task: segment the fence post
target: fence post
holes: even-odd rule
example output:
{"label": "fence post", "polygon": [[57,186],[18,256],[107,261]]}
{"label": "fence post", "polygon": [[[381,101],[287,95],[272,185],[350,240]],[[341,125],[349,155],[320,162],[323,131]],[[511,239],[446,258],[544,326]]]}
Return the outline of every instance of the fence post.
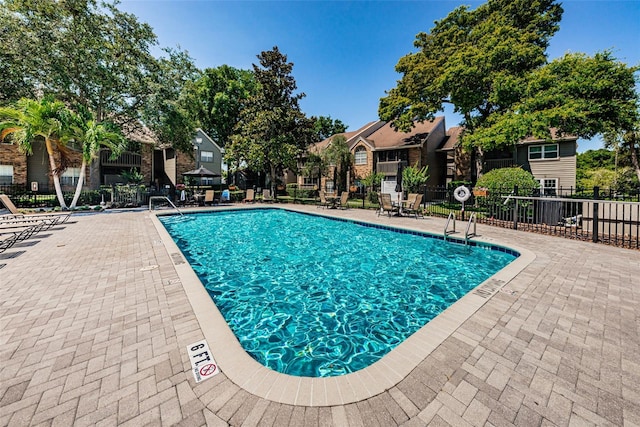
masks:
{"label": "fence post", "polygon": [[[595,202],[593,204],[593,210],[592,214],[593,220],[593,232],[592,239],[594,243],[598,243],[599,225],[599,204]],[[599,187],[595,186],[593,189],[593,197],[596,201],[599,197]]]}
{"label": "fence post", "polygon": [[[514,229],[515,230],[519,229],[518,228],[518,199],[514,199],[513,217]],[[518,187],[514,185],[513,191],[513,195],[516,196],[518,195]]]}

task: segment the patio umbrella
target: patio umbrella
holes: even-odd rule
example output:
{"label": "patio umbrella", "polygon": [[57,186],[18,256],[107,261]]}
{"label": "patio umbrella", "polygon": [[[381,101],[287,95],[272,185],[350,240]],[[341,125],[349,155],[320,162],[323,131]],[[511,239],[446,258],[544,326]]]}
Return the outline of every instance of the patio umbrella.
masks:
{"label": "patio umbrella", "polygon": [[197,177],[200,178],[199,184],[201,184],[201,179],[204,177],[220,177],[221,175],[211,171],[202,166],[201,165],[198,169],[192,170],[182,173],[183,176]]}
{"label": "patio umbrella", "polygon": [[402,198],[402,179],[403,171],[404,167],[402,162],[399,162],[398,165],[396,179],[396,185],[395,190],[398,194],[398,204]]}
{"label": "patio umbrella", "polygon": [[203,177],[220,177],[221,175],[217,173],[211,171],[202,166],[201,165],[198,169],[192,170],[182,173],[183,176]]}

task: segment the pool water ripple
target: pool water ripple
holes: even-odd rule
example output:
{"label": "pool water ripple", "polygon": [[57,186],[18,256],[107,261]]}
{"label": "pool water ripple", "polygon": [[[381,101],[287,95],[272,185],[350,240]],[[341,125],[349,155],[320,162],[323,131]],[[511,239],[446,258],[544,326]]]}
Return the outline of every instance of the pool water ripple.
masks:
{"label": "pool water ripple", "polygon": [[190,222],[164,216],[161,220],[190,263],[245,350],[259,362],[279,372],[300,376],[315,377],[337,376],[362,369],[378,360],[476,286],[516,258],[508,253],[478,247],[447,243],[437,239],[376,228],[278,209],[256,209],[196,214]]}

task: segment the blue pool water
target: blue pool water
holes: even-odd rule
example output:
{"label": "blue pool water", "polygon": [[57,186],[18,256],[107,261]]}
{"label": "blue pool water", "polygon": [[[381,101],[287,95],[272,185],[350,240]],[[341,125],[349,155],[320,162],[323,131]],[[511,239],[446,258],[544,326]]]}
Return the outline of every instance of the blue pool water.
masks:
{"label": "blue pool water", "polygon": [[513,260],[516,254],[509,250],[494,250],[485,246],[466,246],[418,235],[277,209],[256,209],[193,214],[188,221],[175,216],[160,218],[190,263],[246,351],[260,363],[277,371],[297,376],[322,377],[341,375],[368,367],[472,289]]}

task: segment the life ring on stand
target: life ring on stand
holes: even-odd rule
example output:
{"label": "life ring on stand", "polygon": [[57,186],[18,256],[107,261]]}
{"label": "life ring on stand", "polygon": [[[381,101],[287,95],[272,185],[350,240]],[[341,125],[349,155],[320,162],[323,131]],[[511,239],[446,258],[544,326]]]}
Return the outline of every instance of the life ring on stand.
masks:
{"label": "life ring on stand", "polygon": [[470,191],[467,187],[463,186],[458,186],[454,191],[454,197],[457,201],[461,202],[465,202],[469,199],[471,195]]}

